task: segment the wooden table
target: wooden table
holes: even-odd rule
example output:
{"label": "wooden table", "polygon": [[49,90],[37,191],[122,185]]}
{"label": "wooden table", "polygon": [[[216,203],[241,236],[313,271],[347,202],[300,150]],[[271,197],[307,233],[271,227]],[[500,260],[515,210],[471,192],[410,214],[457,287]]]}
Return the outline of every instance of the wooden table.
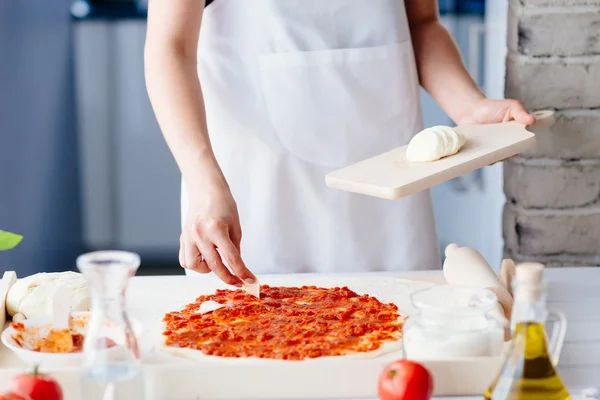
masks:
{"label": "wooden table", "polygon": [[[600,268],[568,268],[552,269],[548,268],[544,274],[549,285],[548,307],[564,312],[568,321],[568,325],[565,343],[561,355],[558,371],[569,390],[572,398],[579,396],[582,389],[589,387],[600,387]],[[478,397],[465,397],[441,398],[437,400],[470,400],[481,399]]]}

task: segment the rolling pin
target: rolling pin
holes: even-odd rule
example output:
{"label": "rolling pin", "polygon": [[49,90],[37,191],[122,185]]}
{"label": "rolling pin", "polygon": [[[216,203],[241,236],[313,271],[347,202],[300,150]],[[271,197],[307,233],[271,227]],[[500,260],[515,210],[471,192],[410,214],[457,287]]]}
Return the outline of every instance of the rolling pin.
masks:
{"label": "rolling pin", "polygon": [[471,248],[465,247],[461,247],[456,244],[449,244],[445,251],[446,258],[443,265],[443,271],[445,279],[449,285],[462,286],[485,289],[489,289],[497,296],[498,300],[497,307],[489,314],[500,322],[505,328],[505,337],[507,340],[510,336],[509,328],[513,302],[511,294],[485,259],[479,252]]}
{"label": "rolling pin", "polygon": [[505,287],[510,295],[514,297],[512,283],[513,285],[513,280],[516,274],[516,266],[513,260],[509,259],[504,259],[501,265],[500,278]]}

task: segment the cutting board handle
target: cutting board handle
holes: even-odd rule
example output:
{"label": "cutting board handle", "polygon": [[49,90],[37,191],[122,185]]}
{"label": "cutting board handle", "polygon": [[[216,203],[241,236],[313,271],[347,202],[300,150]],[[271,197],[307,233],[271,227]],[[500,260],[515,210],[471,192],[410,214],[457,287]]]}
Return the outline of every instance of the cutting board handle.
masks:
{"label": "cutting board handle", "polygon": [[537,119],[534,125],[527,126],[527,130],[534,133],[538,131],[543,130],[548,128],[554,124],[556,119],[554,111],[550,110],[541,110],[539,111],[532,112],[532,115]]}

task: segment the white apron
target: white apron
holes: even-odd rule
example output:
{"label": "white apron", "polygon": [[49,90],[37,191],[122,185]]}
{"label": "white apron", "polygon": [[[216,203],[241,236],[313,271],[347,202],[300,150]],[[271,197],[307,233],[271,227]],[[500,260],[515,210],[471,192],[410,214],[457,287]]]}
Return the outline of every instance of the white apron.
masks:
{"label": "white apron", "polygon": [[[325,175],[333,170],[405,144],[422,128],[418,79],[404,4],[399,0],[216,0],[205,10],[200,34],[198,70],[206,105],[209,132],[216,156],[238,205],[243,235],[242,258],[254,273],[339,272],[433,269],[440,265],[430,194],[426,191],[401,200],[391,201],[329,189],[325,184]],[[188,208],[186,189],[182,186],[182,224]]]}

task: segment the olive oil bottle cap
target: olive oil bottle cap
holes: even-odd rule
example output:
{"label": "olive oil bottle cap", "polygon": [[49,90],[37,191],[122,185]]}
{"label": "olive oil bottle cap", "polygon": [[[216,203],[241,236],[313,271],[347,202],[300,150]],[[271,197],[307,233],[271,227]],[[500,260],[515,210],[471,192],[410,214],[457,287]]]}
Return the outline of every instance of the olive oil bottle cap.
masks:
{"label": "olive oil bottle cap", "polygon": [[543,274],[544,266],[539,263],[532,263],[528,262],[517,265],[516,270],[515,279],[513,283],[515,286],[514,290],[517,301],[534,302],[539,300],[543,293]]}
{"label": "olive oil bottle cap", "polygon": [[544,265],[539,263],[528,262],[517,265],[516,270],[516,280],[518,283],[529,284],[535,284],[542,283],[543,277]]}

